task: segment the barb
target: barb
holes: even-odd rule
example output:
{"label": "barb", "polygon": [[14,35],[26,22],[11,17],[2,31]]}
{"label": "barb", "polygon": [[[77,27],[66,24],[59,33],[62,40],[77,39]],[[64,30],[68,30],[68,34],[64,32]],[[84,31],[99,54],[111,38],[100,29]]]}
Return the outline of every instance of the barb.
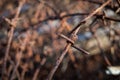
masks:
{"label": "barb", "polygon": [[78,46],[72,45],[72,47],[83,53],[87,54],[91,54],[85,50],[81,48],[76,47]]}
{"label": "barb", "polygon": [[65,39],[72,44],[74,44],[74,41],[62,34],[58,34],[59,36]]}
{"label": "barb", "polygon": [[72,47],[83,53],[87,54],[91,54],[90,53],[81,48],[78,48],[78,47],[74,45],[74,41],[62,34],[58,34],[59,36],[65,39],[72,44]]}

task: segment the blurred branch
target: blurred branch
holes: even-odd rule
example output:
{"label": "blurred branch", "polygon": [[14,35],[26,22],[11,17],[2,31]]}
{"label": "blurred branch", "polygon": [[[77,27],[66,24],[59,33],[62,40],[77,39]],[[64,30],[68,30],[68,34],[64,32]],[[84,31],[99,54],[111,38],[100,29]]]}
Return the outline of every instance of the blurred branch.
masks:
{"label": "blurred branch", "polygon": [[17,12],[16,13],[16,14],[12,20],[13,21],[11,21],[7,19],[8,20],[8,24],[9,22],[11,26],[10,33],[7,46],[5,54],[4,61],[3,69],[1,70],[3,70],[2,73],[2,79],[4,75],[4,71],[6,74],[6,63],[8,58],[11,45],[12,39],[13,39],[13,35],[15,28],[17,24],[17,20],[19,16],[20,12],[20,11],[22,7],[25,2],[25,0],[24,0],[20,2],[18,8]]}
{"label": "blurred branch", "polygon": [[40,3],[44,4],[45,6],[50,8],[54,13],[56,15],[58,15],[57,11],[53,8],[55,7],[53,7],[48,3],[42,0],[40,0]]}
{"label": "blurred branch", "polygon": [[120,0],[116,0],[119,6],[120,8]]}
{"label": "blurred branch", "polygon": [[21,61],[22,56],[24,49],[25,51],[26,46],[29,41],[30,36],[30,32],[28,31],[26,36],[21,46],[20,47],[20,51],[16,54],[20,55],[17,57],[17,62],[12,73],[10,80],[14,80],[13,79],[15,75],[15,73]]}
{"label": "blurred branch", "polygon": [[[95,1],[91,0],[80,0],[78,1],[83,1],[95,4],[102,5],[104,3],[102,2],[101,2],[94,0]],[[112,6],[108,4],[107,6],[106,4],[106,8],[110,9],[114,11],[115,11],[119,8],[114,6],[113,8]],[[118,0],[118,1],[119,1],[120,0]]]}
{"label": "blurred branch", "polygon": [[37,80],[37,78],[39,74],[41,67],[45,64],[46,60],[46,57],[44,57],[40,63],[39,66],[36,70],[32,79],[33,80]]}

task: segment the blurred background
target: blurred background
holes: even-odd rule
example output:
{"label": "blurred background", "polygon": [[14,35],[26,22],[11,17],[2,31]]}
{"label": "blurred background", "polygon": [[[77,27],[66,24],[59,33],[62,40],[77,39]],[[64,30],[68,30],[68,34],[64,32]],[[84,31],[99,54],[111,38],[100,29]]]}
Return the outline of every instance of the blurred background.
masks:
{"label": "blurred background", "polygon": [[[108,0],[1,0],[0,3],[0,80],[45,80],[58,59],[63,51],[66,45],[66,40],[60,37],[57,33],[63,34],[69,37],[69,32],[76,26],[86,17],[107,1]],[[75,41],[75,46],[89,52],[89,54],[87,55],[80,51],[72,47],[68,51],[62,62],[54,75],[53,80],[120,80],[120,0],[112,0],[109,4],[91,18],[87,20],[85,24],[81,25],[82,26],[79,31],[77,35],[78,37],[76,43]],[[11,36],[12,40],[10,41]],[[13,28],[13,33],[12,31]]]}

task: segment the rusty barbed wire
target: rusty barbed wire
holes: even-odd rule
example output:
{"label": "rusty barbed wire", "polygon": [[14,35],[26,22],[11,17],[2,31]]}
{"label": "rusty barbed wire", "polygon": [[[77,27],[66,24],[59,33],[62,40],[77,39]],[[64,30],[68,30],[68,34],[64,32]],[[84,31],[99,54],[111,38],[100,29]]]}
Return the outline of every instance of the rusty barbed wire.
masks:
{"label": "rusty barbed wire", "polygon": [[[71,39],[75,39],[73,38],[75,37],[71,36],[72,35],[75,35],[76,36],[79,30],[81,25],[85,23],[86,21],[92,17],[94,16],[92,15],[94,15],[100,11],[102,10],[100,9],[102,9],[112,1],[113,0],[109,0],[106,2],[98,8],[93,12],[92,13],[88,15],[89,16],[85,18],[71,31],[70,34],[71,34],[70,36]],[[65,49],[59,58],[57,59],[56,64],[51,71],[47,79],[47,80],[51,80],[54,74],[62,61],[67,52],[71,46],[73,44],[69,43],[68,43],[66,47],[65,48]],[[69,39],[68,38],[68,40],[69,40]]]}

